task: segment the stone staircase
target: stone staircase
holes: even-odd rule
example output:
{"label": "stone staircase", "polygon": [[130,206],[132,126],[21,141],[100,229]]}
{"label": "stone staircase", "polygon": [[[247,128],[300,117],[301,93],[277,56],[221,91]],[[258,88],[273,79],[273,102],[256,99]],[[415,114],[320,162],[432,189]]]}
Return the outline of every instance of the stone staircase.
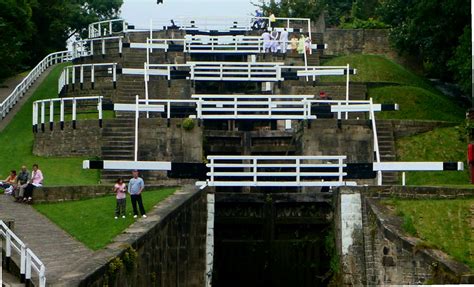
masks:
{"label": "stone staircase", "polygon": [[[395,141],[394,137],[393,128],[391,121],[377,121],[377,131],[379,147],[381,157],[381,161],[395,161],[396,159]],[[384,172],[382,179],[384,185],[394,185],[399,184],[398,177],[398,172]]]}
{"label": "stone staircase", "polygon": [[136,99],[136,95],[140,95],[140,99],[143,99],[145,95],[145,84],[143,76],[122,75],[121,79],[117,85],[117,95],[113,102],[118,103],[135,103]]}
{"label": "stone staircase", "polygon": [[[134,122],[134,118],[118,118],[111,121],[107,121],[104,123],[103,132],[102,148],[101,148],[103,160],[134,160],[134,141],[135,135]],[[101,181],[104,183],[114,182],[119,177],[127,178],[131,176],[129,171],[113,171],[103,170],[101,176]]]}

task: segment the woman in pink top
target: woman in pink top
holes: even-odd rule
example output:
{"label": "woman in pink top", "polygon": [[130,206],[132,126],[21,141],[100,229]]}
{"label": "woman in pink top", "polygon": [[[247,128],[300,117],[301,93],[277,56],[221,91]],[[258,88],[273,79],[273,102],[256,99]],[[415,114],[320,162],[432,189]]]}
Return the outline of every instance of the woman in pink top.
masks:
{"label": "woman in pink top", "polygon": [[24,201],[30,204],[32,200],[32,196],[34,188],[41,187],[43,183],[44,178],[42,173],[39,169],[38,164],[34,164],[33,167],[32,177],[31,178],[24,190]]}
{"label": "woman in pink top", "polygon": [[122,178],[119,178],[114,186],[114,191],[116,194],[116,200],[117,200],[115,212],[115,219],[118,219],[119,216],[122,216],[122,218],[125,218],[126,208],[126,184],[124,183]]}

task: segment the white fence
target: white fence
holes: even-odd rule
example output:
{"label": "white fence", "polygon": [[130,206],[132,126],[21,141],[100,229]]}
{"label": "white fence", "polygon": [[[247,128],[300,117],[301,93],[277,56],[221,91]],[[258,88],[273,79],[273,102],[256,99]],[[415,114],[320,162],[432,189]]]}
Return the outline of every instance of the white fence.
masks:
{"label": "white fence", "polygon": [[297,120],[314,119],[317,117],[311,115],[311,103],[307,100],[315,97],[311,95],[193,95],[192,98],[198,99],[197,104],[197,118],[202,119],[254,119],[277,120],[286,120],[293,119]]}
{"label": "white fence", "polygon": [[334,186],[355,185],[355,183],[344,181],[344,177],[348,174],[344,171],[346,156],[207,156],[208,162],[207,166],[211,171],[207,173],[208,179],[206,182],[199,182],[195,185],[200,185],[230,187],[234,186],[239,187],[249,186],[252,187],[271,187],[284,186],[291,187],[314,186]]}
{"label": "white fence", "polygon": [[[73,57],[76,58],[98,55],[102,55],[102,56],[106,55],[106,45],[108,40],[117,40],[117,49],[120,56],[123,50],[123,36],[111,36],[109,37],[93,38],[89,39],[81,40],[74,42],[72,47],[73,49]],[[97,45],[98,41],[100,44],[100,49],[97,51],[94,50],[94,45]]]}
{"label": "white fence", "polygon": [[124,19],[111,19],[113,20],[108,20],[96,22],[89,24],[88,29],[89,38],[93,38],[113,35],[117,33],[127,32],[127,24]]}
{"label": "white fence", "polygon": [[0,235],[5,241],[5,257],[12,259],[12,251],[18,254],[20,258],[20,273],[23,277],[24,274],[26,280],[32,280],[32,269],[37,273],[39,280],[39,287],[46,287],[46,270],[45,266],[38,257],[34,254],[32,250],[25,245],[7,226],[4,222],[0,220]]}
{"label": "white fence", "polygon": [[[308,18],[294,18],[276,17],[274,22],[270,21],[270,17],[189,17],[177,17],[173,19],[175,24],[174,28],[187,31],[206,32],[212,31],[227,32],[249,31],[259,27],[261,28],[266,27],[267,30],[274,31],[281,31],[285,29],[290,32],[299,32],[311,35],[311,20]],[[165,30],[173,27],[170,21],[156,20],[150,20],[149,26],[150,36],[154,30]]]}
{"label": "white fence", "polygon": [[70,61],[72,57],[71,52],[67,51],[61,51],[63,52],[58,52],[47,55],[36,67],[32,69],[27,76],[23,79],[21,83],[17,85],[13,91],[4,101],[0,103],[0,120],[4,118],[15,104],[22,98],[29,88],[42,73],[49,67],[55,64]]}
{"label": "white fence", "polygon": [[53,129],[56,110],[57,106],[59,109],[59,120],[61,129],[64,129],[65,114],[68,113],[67,108],[70,107],[70,112],[72,115],[72,120],[73,128],[76,128],[78,105],[82,105],[86,107],[93,105],[96,109],[99,122],[99,126],[102,126],[103,110],[103,96],[98,96],[94,97],[82,97],[56,98],[36,101],[33,103],[32,118],[33,131],[38,132],[38,124],[41,124],[41,129],[44,133],[46,118],[48,117],[51,131]]}
{"label": "white fence", "polygon": [[[97,64],[92,64],[74,65],[65,67],[62,72],[58,81],[58,95],[63,91],[63,88],[71,84],[74,90],[76,83],[79,83],[82,90],[83,85],[86,80],[90,79],[91,87],[94,90],[97,74],[100,68],[102,78],[104,75],[105,70],[105,77],[110,77],[112,83],[114,88],[116,88],[117,74],[117,63],[101,63]],[[79,71],[78,79],[77,80],[76,72]]]}

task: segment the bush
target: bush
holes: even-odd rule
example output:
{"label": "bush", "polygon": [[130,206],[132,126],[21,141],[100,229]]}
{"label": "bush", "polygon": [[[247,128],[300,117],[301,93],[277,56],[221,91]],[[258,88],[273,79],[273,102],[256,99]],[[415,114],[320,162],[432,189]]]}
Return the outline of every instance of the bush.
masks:
{"label": "bush", "polygon": [[184,130],[189,131],[193,129],[195,127],[195,123],[193,119],[188,118],[183,121],[182,126]]}
{"label": "bush", "polygon": [[345,19],[341,19],[341,21],[340,28],[347,29],[383,29],[388,28],[388,25],[383,22],[380,21],[372,18],[370,18],[367,20],[363,20],[356,18],[351,19],[353,20],[346,21]]}

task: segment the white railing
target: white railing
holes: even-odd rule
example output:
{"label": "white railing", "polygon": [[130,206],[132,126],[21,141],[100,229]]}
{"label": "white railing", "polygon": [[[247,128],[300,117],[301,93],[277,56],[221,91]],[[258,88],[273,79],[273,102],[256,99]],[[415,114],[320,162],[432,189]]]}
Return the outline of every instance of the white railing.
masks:
{"label": "white railing", "polygon": [[285,79],[281,75],[281,66],[285,63],[269,62],[210,62],[187,62],[190,67],[190,79],[198,81],[261,81],[270,82],[281,81]]}
{"label": "white railing", "polygon": [[127,31],[127,24],[124,19],[111,19],[113,20],[108,20],[96,22],[89,24],[88,28],[89,38],[93,38],[113,35],[113,34],[125,32]]}
{"label": "white railing", "polygon": [[32,277],[32,269],[37,273],[39,280],[39,287],[46,287],[46,270],[45,266],[38,257],[34,254],[32,250],[25,245],[8,227],[4,222],[0,220],[0,235],[5,241],[5,256],[11,260],[12,256],[12,251],[16,252],[20,258],[20,273],[23,277],[24,274],[26,280],[31,281]]}
{"label": "white railing", "polygon": [[208,179],[206,182],[199,182],[195,185],[222,186],[238,186],[242,187],[246,186],[257,187],[285,186],[290,187],[315,186],[334,186],[355,185],[355,183],[344,181],[344,177],[348,174],[344,171],[346,156],[207,156],[208,164],[206,165],[211,171],[207,173]]}
{"label": "white railing", "polygon": [[70,107],[70,112],[72,115],[72,123],[74,130],[76,127],[78,105],[82,105],[86,107],[93,105],[96,109],[99,122],[99,126],[102,126],[103,112],[103,96],[92,96],[90,97],[79,97],[57,98],[36,101],[33,103],[32,118],[33,131],[38,132],[38,124],[40,124],[43,132],[45,131],[45,126],[46,118],[49,119],[50,130],[53,130],[56,111],[57,106],[59,109],[59,120],[61,129],[64,129],[65,116],[67,107]]}
{"label": "white railing", "polygon": [[197,118],[202,119],[255,119],[278,120],[288,120],[293,119],[297,120],[314,119],[317,117],[311,115],[311,103],[307,100],[315,97],[311,95],[220,95],[200,95],[194,95],[191,97],[197,99]]}
{"label": "white railing", "polygon": [[[71,84],[73,89],[75,88],[75,84],[79,82],[81,88],[82,90],[84,82],[87,81],[86,76],[89,80],[90,78],[91,88],[94,89],[97,75],[99,69],[103,78],[104,74],[104,69],[106,74],[105,76],[110,77],[114,88],[116,88],[117,74],[117,63],[100,63],[98,64],[92,64],[74,65],[65,67],[62,72],[58,81],[58,95],[62,92],[64,88]],[[80,72],[77,80],[76,71]]]}
{"label": "white railing", "polygon": [[[79,58],[89,56],[94,56],[95,54],[104,56],[106,53],[106,40],[118,40],[118,44],[117,48],[120,56],[123,50],[123,36],[111,36],[107,37],[96,38],[81,40],[74,42],[72,46],[73,50],[73,58]],[[94,50],[94,43],[98,43],[96,42],[100,42],[100,49],[97,51]]]}
{"label": "white railing", "polygon": [[17,85],[13,91],[4,101],[0,103],[0,120],[4,118],[15,104],[23,97],[30,87],[41,74],[49,67],[55,64],[70,61],[72,57],[71,52],[67,51],[61,51],[63,52],[58,52],[47,55],[36,67],[31,70],[27,76],[23,79],[21,83]]}
{"label": "white railing", "polygon": [[[379,163],[381,162],[381,159],[379,147],[378,136],[376,123],[375,114],[373,107],[373,100],[374,99],[370,98],[370,108],[369,117],[371,121],[372,127],[373,137],[374,157],[374,162]],[[381,170],[377,171],[377,184],[381,186],[383,184],[382,179],[383,174]]]}

